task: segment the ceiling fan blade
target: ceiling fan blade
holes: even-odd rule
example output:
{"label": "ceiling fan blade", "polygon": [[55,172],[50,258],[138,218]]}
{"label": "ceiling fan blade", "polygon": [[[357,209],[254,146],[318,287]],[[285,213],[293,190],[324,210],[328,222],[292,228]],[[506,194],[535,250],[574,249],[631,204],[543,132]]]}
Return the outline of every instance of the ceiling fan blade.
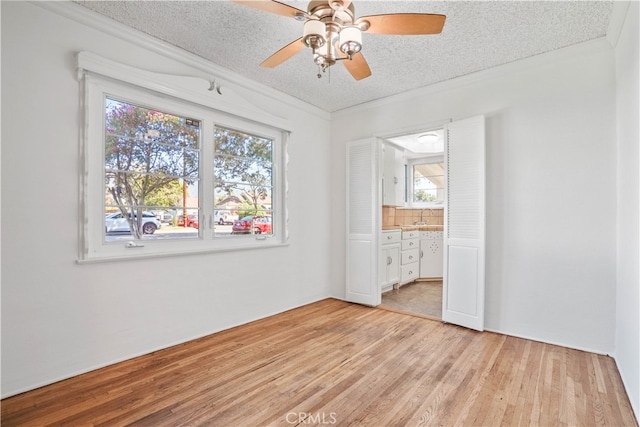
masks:
{"label": "ceiling fan blade", "polygon": [[369,28],[364,30],[366,33],[396,35],[415,35],[438,34],[442,31],[446,17],[445,15],[433,14],[405,13],[394,14],[374,15],[361,17],[356,22],[357,25],[365,22],[369,22]]}
{"label": "ceiling fan blade", "polygon": [[302,42],[302,38],[299,38],[282,48],[265,60],[260,64],[263,67],[272,68],[277,66],[294,56],[305,48],[305,44]]}
{"label": "ceiling fan blade", "polygon": [[345,60],[341,61],[355,80],[361,80],[370,76],[371,72],[367,62],[364,57],[361,53],[357,53],[353,55],[351,60]]}
{"label": "ceiling fan blade", "polygon": [[231,0],[235,3],[247,6],[255,9],[280,15],[293,18],[297,14],[306,15],[306,12],[296,8],[280,2],[271,0]]}

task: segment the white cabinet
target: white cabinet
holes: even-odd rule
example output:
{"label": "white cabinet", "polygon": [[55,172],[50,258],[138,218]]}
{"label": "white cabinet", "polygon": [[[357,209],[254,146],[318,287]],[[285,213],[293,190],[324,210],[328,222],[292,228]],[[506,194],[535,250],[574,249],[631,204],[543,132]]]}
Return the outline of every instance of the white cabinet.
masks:
{"label": "white cabinet", "polygon": [[387,143],[383,143],[383,205],[396,206],[404,206],[405,192],[405,172],[403,151]]}
{"label": "white cabinet", "polygon": [[382,231],[381,241],[380,260],[379,264],[380,268],[379,277],[381,288],[383,290],[392,286],[400,282],[400,266],[401,238],[401,234],[400,230]]}
{"label": "white cabinet", "polygon": [[402,231],[401,254],[401,261],[400,284],[405,284],[413,281],[419,277],[419,270],[420,266],[419,262],[420,258],[420,250],[419,246],[420,242],[420,238],[419,231]]}
{"label": "white cabinet", "polygon": [[420,278],[441,278],[443,275],[443,231],[420,231]]}

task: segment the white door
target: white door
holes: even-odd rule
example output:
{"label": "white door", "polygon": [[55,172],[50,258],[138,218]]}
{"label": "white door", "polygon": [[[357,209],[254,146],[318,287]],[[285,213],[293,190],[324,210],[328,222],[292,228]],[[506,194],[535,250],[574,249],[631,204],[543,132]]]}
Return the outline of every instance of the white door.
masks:
{"label": "white door", "polygon": [[347,230],[346,265],[347,269],[346,280],[346,300],[352,302],[373,306],[379,305],[381,301],[381,293],[379,285],[379,235],[381,231],[379,210],[381,206],[380,152],[382,146],[375,138],[351,142],[347,144],[347,169],[346,173],[347,185]]}
{"label": "white door", "polygon": [[485,128],[483,116],[476,116],[471,118],[447,124],[445,128],[446,142],[445,152],[446,176],[445,231],[444,242],[443,301],[442,320],[447,322],[478,330],[484,330],[485,246]]}

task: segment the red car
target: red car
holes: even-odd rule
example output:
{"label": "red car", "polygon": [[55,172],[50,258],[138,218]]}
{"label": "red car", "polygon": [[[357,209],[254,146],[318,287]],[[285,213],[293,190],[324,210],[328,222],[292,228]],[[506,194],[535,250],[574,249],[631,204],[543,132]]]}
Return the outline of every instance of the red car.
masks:
{"label": "red car", "polygon": [[[186,227],[192,227],[197,229],[199,228],[199,224],[198,217],[197,215],[187,215],[187,220]],[[179,215],[177,221],[177,225],[181,227],[185,227],[185,223],[183,215]]]}
{"label": "red car", "polygon": [[271,218],[262,216],[246,216],[239,220],[235,221],[232,227],[232,234],[250,234],[253,228],[254,234],[272,234],[272,229]]}

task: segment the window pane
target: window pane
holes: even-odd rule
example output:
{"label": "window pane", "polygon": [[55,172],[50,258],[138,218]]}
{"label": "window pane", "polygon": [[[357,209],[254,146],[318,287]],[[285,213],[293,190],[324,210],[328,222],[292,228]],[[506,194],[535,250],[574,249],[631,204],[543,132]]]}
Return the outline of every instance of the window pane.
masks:
{"label": "window pane", "polygon": [[[196,237],[198,233],[198,201],[200,121],[162,112],[108,98],[105,103],[105,153],[104,162],[105,190],[105,241],[123,240]],[[189,218],[179,226],[180,214]],[[188,216],[196,216],[192,221]]]}
{"label": "window pane", "polygon": [[[128,174],[106,171],[107,183],[122,183],[118,185],[106,185],[105,206],[107,210],[116,209],[120,206],[140,206],[146,209],[172,209],[180,207],[198,208],[198,179],[190,183],[180,178],[155,182],[151,182],[157,178],[152,175],[133,173]],[[143,200],[131,199],[126,196],[125,185],[130,187],[131,193],[138,194],[147,193]],[[144,188],[154,184],[154,190],[149,191]]]}
{"label": "window pane", "polygon": [[229,157],[235,157],[252,159],[265,161],[271,163],[272,157],[272,149],[273,141],[267,139],[228,129],[217,127],[215,131],[215,150],[218,155],[223,155]]}
{"label": "window pane", "polygon": [[428,163],[426,164],[418,164],[414,166],[413,181],[413,202],[439,202],[444,201],[444,163]]}
{"label": "window pane", "polygon": [[215,131],[214,186],[214,205],[215,217],[214,236],[250,234],[273,234],[272,223],[273,193],[273,175],[272,170],[273,140],[225,128],[217,127]]}

